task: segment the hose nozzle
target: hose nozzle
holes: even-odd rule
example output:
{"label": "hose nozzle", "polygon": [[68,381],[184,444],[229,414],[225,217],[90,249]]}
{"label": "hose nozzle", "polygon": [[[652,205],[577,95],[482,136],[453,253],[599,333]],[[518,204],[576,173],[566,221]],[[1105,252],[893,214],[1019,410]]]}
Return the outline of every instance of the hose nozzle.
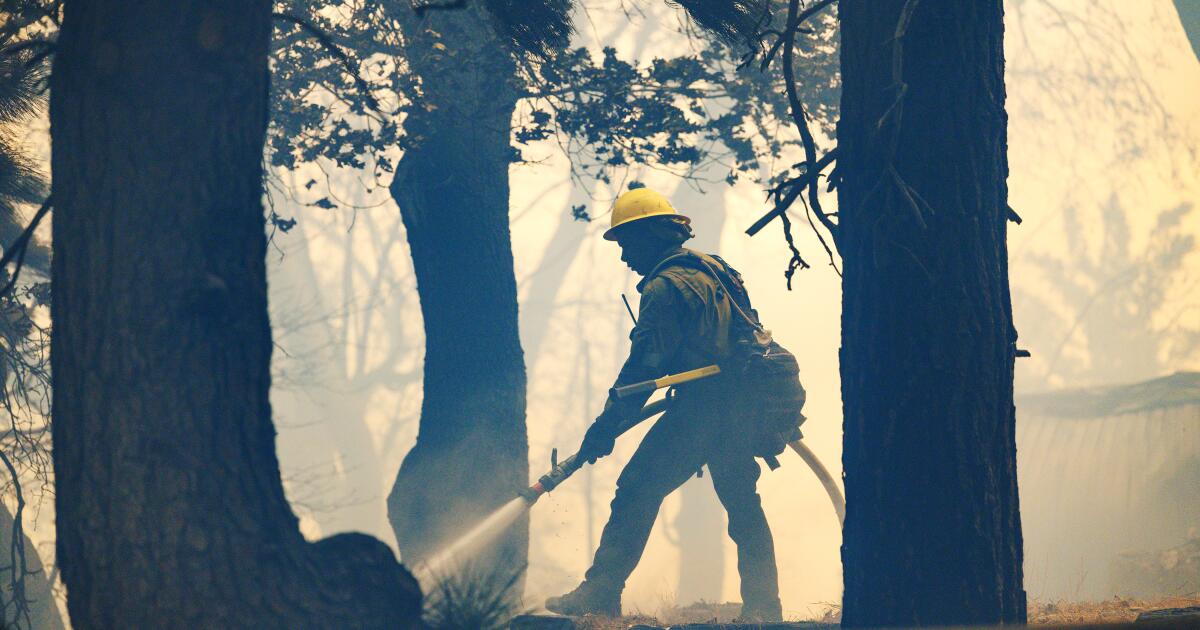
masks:
{"label": "hose nozzle", "polygon": [[[551,451],[551,470],[536,482],[527,488],[521,490],[517,494],[531,504],[536,502],[543,494],[551,491],[580,469],[586,461],[577,453],[559,462],[557,448]],[[623,424],[619,427],[618,435],[623,433],[636,424],[665,410],[668,401],[664,399],[648,404],[643,408],[638,416]]]}

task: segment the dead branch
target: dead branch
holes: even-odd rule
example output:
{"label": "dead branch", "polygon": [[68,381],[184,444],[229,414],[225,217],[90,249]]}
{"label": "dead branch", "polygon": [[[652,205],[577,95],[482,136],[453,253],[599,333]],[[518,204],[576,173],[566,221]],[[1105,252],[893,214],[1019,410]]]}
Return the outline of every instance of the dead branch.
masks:
{"label": "dead branch", "polygon": [[[838,240],[838,226],[821,207],[819,196],[819,182],[822,171],[836,159],[836,148],[818,158],[816,143],[808,124],[808,117],[798,91],[794,64],[795,36],[804,31],[802,26],[806,20],[832,4],[836,0],[821,0],[801,12],[798,0],[789,0],[786,25],[782,31],[764,31],[761,35],[774,35],[776,40],[764,55],[760,65],[760,70],[766,70],[776,54],[782,51],[782,70],[790,117],[800,134],[805,156],[804,173],[785,182],[768,193],[768,198],[775,197],[774,207],[745,231],[752,237],[776,217],[780,217],[785,238],[792,256],[785,274],[789,291],[795,270],[810,267],[800,255],[794,243],[787,211],[798,198],[803,202],[810,227],[829,256],[830,264],[840,276],[834,253]],[[831,247],[813,220],[813,216],[831,236],[835,247]],[[747,65],[753,58],[753,51],[743,61],[742,66]],[[807,202],[802,195],[808,193]]]}
{"label": "dead branch", "polygon": [[[783,54],[783,67],[785,82],[785,87],[790,105],[790,113],[801,135],[806,158],[806,173],[819,172],[817,152],[814,139],[808,125],[807,115],[797,91],[793,55],[795,40],[795,30],[800,23],[798,12],[799,0],[789,0],[788,27],[789,35],[784,39]],[[822,210],[819,199],[819,189],[816,185],[816,177],[812,177],[807,187],[809,194],[809,204],[814,214],[831,235],[836,246],[838,236],[837,227]]]}
{"label": "dead branch", "polygon": [[792,290],[792,279],[794,274],[797,270],[810,268],[810,265],[801,257],[800,253],[794,243],[793,236],[791,232],[791,223],[785,212],[780,215],[785,240],[791,253],[791,257],[785,275],[788,290]]}
{"label": "dead branch", "polygon": [[[0,460],[8,470],[13,485],[16,502],[16,508],[14,512],[12,528],[12,537],[9,550],[12,575],[9,587],[12,593],[11,602],[15,608],[14,620],[24,618],[26,625],[31,628],[32,624],[29,611],[29,602],[25,587],[25,577],[30,574],[26,558],[26,551],[24,547],[23,512],[25,504],[18,474],[10,459],[0,449]],[[5,622],[9,621],[5,615]]]}
{"label": "dead branch", "polygon": [[[786,210],[801,192],[808,186],[816,186],[817,182],[822,171],[835,161],[837,156],[837,150],[835,147],[818,160],[814,169],[806,172],[802,175],[787,181],[769,192],[777,201],[775,207],[754,223],[745,231],[747,235],[754,236],[777,216]],[[781,198],[779,194],[785,188],[789,189],[786,197]]]}
{"label": "dead branch", "polygon": [[6,249],[3,256],[0,260],[0,269],[4,269],[11,262],[15,260],[16,266],[9,280],[4,287],[0,289],[0,296],[7,295],[15,286],[22,268],[30,239],[39,224],[52,207],[52,198],[48,197],[33,218],[28,226],[10,247]]}

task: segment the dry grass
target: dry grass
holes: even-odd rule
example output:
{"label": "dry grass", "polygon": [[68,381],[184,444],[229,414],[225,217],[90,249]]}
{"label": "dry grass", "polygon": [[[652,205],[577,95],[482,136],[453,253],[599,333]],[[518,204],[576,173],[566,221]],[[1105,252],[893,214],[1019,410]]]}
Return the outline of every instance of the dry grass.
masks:
{"label": "dry grass", "polygon": [[[1133,622],[1140,613],[1167,608],[1180,608],[1200,605],[1200,594],[1151,600],[1117,598],[1095,602],[1029,602],[1029,625],[1073,625]],[[689,623],[720,622],[727,623],[740,611],[740,603],[713,604],[701,602],[684,607],[664,608],[657,617],[639,615],[616,618],[587,616],[579,620],[579,630],[627,630],[635,625],[665,626]],[[840,617],[840,608],[835,605],[827,605],[821,618],[806,621],[836,624]]]}
{"label": "dry grass", "polygon": [[[741,602],[712,603],[708,602],[698,602],[683,607],[673,606],[663,606],[656,615],[637,614],[615,618],[588,616],[578,620],[580,630],[627,630],[632,627],[640,625],[660,627],[700,623],[730,623],[740,614]],[[840,606],[833,604],[824,604],[816,617],[809,619],[789,619],[789,621],[805,621],[835,625],[840,619]]]}
{"label": "dry grass", "polygon": [[1030,625],[1061,625],[1133,622],[1141,612],[1169,608],[1179,608],[1193,606],[1200,606],[1200,595],[1148,600],[1115,598],[1096,602],[1030,602],[1028,618]]}
{"label": "dry grass", "polygon": [[577,628],[580,630],[627,630],[633,626],[641,624],[642,625],[656,626],[660,623],[654,618],[642,616],[631,616],[616,618],[589,616],[577,619]]}
{"label": "dry grass", "polygon": [[741,610],[741,602],[713,603],[701,601],[685,606],[664,606],[657,616],[661,623],[671,625],[694,623],[728,623],[738,616]]}

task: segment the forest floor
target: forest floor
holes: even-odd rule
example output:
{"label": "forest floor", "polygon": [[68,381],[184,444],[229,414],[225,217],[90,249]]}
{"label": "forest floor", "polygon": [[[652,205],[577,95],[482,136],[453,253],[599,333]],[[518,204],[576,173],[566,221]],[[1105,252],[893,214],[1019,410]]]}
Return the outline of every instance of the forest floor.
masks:
{"label": "forest floor", "polygon": [[1200,593],[1186,596],[1157,599],[1125,599],[1117,597],[1112,599],[1092,602],[1044,602],[1032,601],[1029,606],[1028,617],[1029,625],[1066,625],[1129,622],[1135,621],[1138,615],[1148,611],[1172,608],[1182,608],[1200,606]]}
{"label": "forest floor", "polygon": [[[1091,602],[1030,602],[1028,617],[1030,626],[1067,626],[1134,622],[1140,613],[1154,610],[1200,606],[1200,594],[1158,599],[1114,599]],[[701,623],[728,623],[737,613],[741,605],[736,603],[716,604],[700,603],[684,607],[664,610],[654,617],[641,615],[618,618],[588,617],[575,619],[577,630],[626,630],[637,626],[662,627]],[[795,620],[818,624],[836,625],[840,620],[840,610],[834,605],[828,605],[818,618]]]}

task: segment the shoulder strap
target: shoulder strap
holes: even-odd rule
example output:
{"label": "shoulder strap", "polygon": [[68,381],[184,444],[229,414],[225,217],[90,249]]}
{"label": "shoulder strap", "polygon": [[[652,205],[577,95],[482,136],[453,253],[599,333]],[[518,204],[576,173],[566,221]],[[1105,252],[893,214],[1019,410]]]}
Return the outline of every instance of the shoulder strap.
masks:
{"label": "shoulder strap", "polygon": [[[730,302],[741,317],[757,331],[764,331],[763,327],[756,319],[748,315],[740,302],[746,300],[748,309],[748,297],[740,280],[736,275],[736,271],[729,273],[731,269],[722,259],[685,249],[681,252],[667,257],[652,269],[639,284],[639,290],[670,265],[683,264],[707,272],[725,292],[729,296]],[[737,294],[730,290],[729,283],[739,288]]]}
{"label": "shoulder strap", "polygon": [[[734,290],[734,299],[738,301],[740,306],[747,311],[752,312],[748,293],[745,288],[744,282],[740,273],[720,257],[714,254],[697,254],[702,261],[709,263],[711,273],[715,275],[727,291],[730,285]],[[757,322],[757,314],[753,317]]]}
{"label": "shoulder strap", "polygon": [[683,263],[691,257],[692,253],[688,250],[683,251],[672,255],[659,262],[650,272],[646,274],[642,280],[638,283],[637,288],[639,292],[651,281],[661,273],[666,268],[675,264]]}

